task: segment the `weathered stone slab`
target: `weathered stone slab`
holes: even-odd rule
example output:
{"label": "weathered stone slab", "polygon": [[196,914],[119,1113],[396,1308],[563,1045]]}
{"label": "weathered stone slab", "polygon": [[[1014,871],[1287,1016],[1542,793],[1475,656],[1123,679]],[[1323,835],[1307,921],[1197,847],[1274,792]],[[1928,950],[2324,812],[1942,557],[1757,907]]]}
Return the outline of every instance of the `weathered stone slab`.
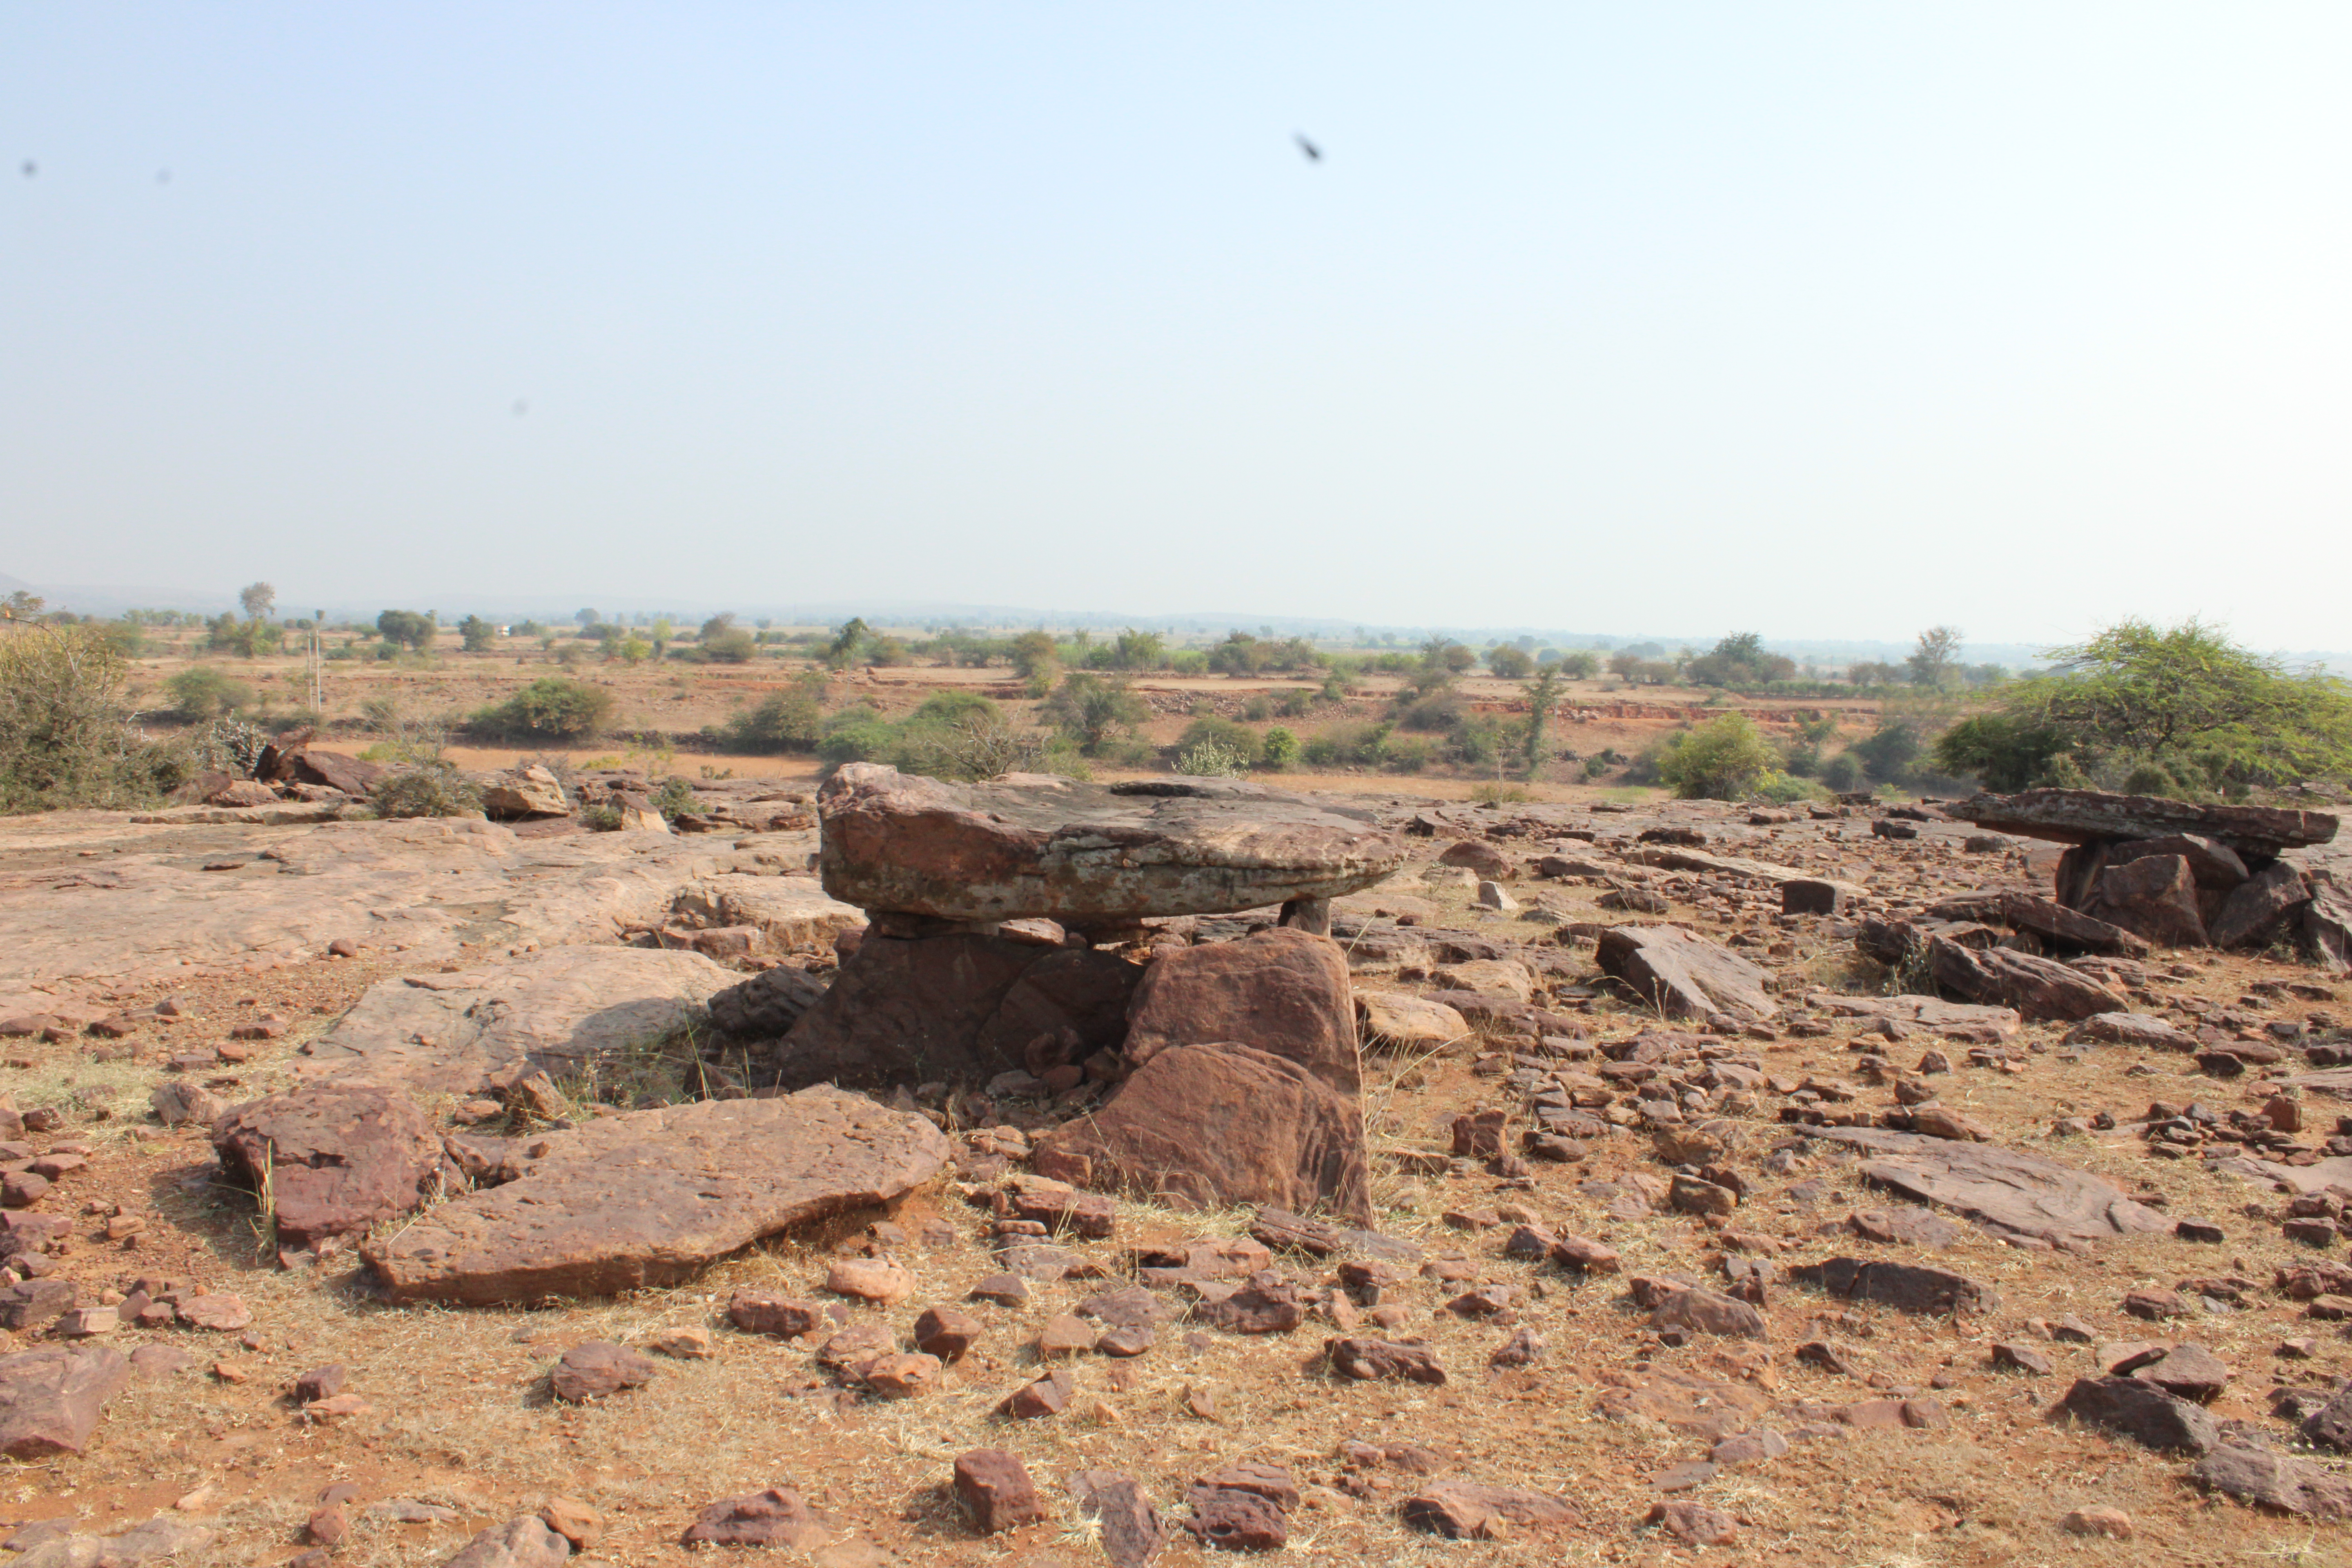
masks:
{"label": "weathered stone slab", "polygon": [[862,763],[842,767],[819,793],[822,878],[827,893],[858,906],[964,921],[1043,917],[1081,926],[1163,915],[1228,912],[1359,891],[1384,879],[1402,862],[1403,843],[1374,826],[1369,815],[1234,780],[1155,780],[1098,787],[1041,775],[1013,775],[992,783],[958,785]]}
{"label": "weathered stone slab", "polygon": [[2173,1223],[2131,1199],[2102,1179],[2070,1166],[1994,1144],[1966,1142],[1882,1129],[1796,1126],[1790,1130],[1811,1137],[1851,1144],[1874,1154],[1860,1166],[1865,1178],[1924,1203],[1948,1208],[1994,1229],[2052,1239],[2092,1240],[2129,1234],[2169,1232]]}
{"label": "weathered stone slab", "polygon": [[1990,890],[1948,896],[1928,906],[1923,913],[1929,919],[2005,924],[2015,930],[2028,931],[2059,944],[2095,952],[2143,957],[2149,950],[2149,941],[2135,931],[2066,907],[2050,899],[2013,890]]}
{"label": "weathered stone slab", "polygon": [[1674,845],[1639,845],[1624,851],[1622,858],[1631,863],[1704,874],[1743,877],[1777,884],[1813,879],[1813,874],[1800,868],[1739,857],[1717,855],[1703,850]]}
{"label": "weathered stone slab", "polygon": [[[232,811],[236,828],[181,823],[143,825],[121,814],[62,813],[0,821],[0,994],[62,984],[133,986],[318,957],[338,939],[418,965],[478,954],[484,942],[504,948],[614,942],[625,930],[659,925],[681,885],[730,868],[737,858],[723,840],[604,833],[525,839],[501,825],[468,818],[332,822],[306,827],[269,827]],[[226,852],[252,858],[250,868],[227,875],[201,869]],[[100,848],[100,858],[79,858],[76,847]]]}
{"label": "weathered stone slab", "polygon": [[1948,807],[1950,816],[1997,830],[2071,844],[2153,839],[2186,833],[2210,839],[2239,854],[2273,857],[2286,849],[2328,843],[2337,832],[2338,819],[2331,814],[2254,806],[2200,805],[2174,799],[2069,789],[2041,789],[2008,795],[1980,794]]}
{"label": "weathered stone slab", "polygon": [[821,1087],[783,1098],[697,1102],[612,1116],[545,1137],[546,1153],[524,1163],[519,1180],[445,1203],[397,1234],[362,1247],[362,1256],[395,1300],[434,1300],[484,1304],[556,1295],[599,1295],[688,1279],[707,1264],[758,1239],[830,1213],[888,1201],[934,1177],[950,1156],[948,1141],[929,1121],[842,1090]]}
{"label": "weathered stone slab", "polygon": [[740,978],[697,953],[637,948],[582,946],[544,949],[489,968],[409,976],[372,985],[296,1070],[317,1079],[370,1082],[415,1094],[498,1092],[535,1070],[560,1080],[579,1077],[601,1058],[662,1041],[694,1020],[700,1005]]}
{"label": "weathered stone slab", "polygon": [[1926,938],[1929,973],[1937,984],[1979,1004],[2013,1007],[2030,1020],[2075,1020],[2101,1013],[2126,1010],[2124,999],[2082,973],[2055,961],[2003,948],[1972,950],[1945,936],[1930,934]]}
{"label": "weathered stone slab", "polygon": [[2102,868],[2094,879],[2082,909],[2086,916],[2131,931],[2155,944],[2169,946],[2203,946],[2208,937],[2200,909],[2198,888],[2187,856],[2146,856]]}
{"label": "weathered stone slab", "polygon": [[2015,1008],[1949,1002],[1941,998],[1913,994],[1891,996],[1857,996],[1818,991],[1807,994],[1806,1005],[1835,1016],[1885,1019],[1934,1030],[1989,1028],[2004,1037],[2014,1035],[2021,1026],[2021,1016]]}
{"label": "weathered stone slab", "polygon": [[1601,968],[1672,1017],[1704,1017],[1720,1014],[1758,1020],[1775,1011],[1764,971],[1719,946],[1671,925],[1617,926],[1601,934],[1595,955]]}
{"label": "weathered stone slab", "polygon": [[1336,1088],[1303,1063],[1238,1044],[1176,1045],[1160,1051],[1132,1075],[1100,1110],[1053,1131],[1037,1146],[1031,1166],[1040,1173],[1103,1190],[1132,1193],[1184,1207],[1213,1208],[1248,1202],[1304,1214],[1321,1209],[1360,1226],[1371,1220],[1360,1108],[1353,1092]]}

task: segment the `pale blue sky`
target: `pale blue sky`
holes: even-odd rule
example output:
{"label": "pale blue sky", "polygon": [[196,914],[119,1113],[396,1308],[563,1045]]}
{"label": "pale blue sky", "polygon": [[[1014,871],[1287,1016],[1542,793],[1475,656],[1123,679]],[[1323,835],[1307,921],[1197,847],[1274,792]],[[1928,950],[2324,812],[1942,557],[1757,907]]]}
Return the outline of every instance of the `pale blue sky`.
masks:
{"label": "pale blue sky", "polygon": [[35,581],[229,586],[267,576],[288,602],[447,603],[455,592],[709,603],[944,600],[1160,613],[1213,609],[1423,623],[1894,637],[1947,620],[1982,640],[2054,641],[2125,614],[2215,616],[2262,647],[2338,647],[2352,533],[2352,6],[2322,5],[67,5],[0,2],[0,571]]}

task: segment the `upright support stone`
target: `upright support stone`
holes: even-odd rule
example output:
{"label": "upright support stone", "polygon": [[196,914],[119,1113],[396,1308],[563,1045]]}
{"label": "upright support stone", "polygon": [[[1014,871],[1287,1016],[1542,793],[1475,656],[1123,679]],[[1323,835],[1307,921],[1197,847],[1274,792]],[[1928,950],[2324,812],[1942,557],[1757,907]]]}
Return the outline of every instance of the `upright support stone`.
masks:
{"label": "upright support stone", "polygon": [[1318,896],[1305,896],[1286,901],[1282,907],[1280,923],[1284,927],[1298,930],[1312,935],[1328,937],[1331,932],[1331,900]]}

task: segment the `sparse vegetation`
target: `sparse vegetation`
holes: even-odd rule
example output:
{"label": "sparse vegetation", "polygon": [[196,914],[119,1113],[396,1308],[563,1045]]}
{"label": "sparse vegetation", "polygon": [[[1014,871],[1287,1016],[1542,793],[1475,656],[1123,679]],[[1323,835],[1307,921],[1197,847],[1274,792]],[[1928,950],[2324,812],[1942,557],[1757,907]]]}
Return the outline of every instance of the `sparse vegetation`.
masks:
{"label": "sparse vegetation", "polygon": [[133,726],[124,697],[128,668],[121,654],[97,626],[35,626],[0,629],[0,812],[13,814],[72,806],[124,805],[145,800],[154,793],[154,781],[139,766],[147,746]]}
{"label": "sparse vegetation", "polygon": [[563,677],[541,677],[504,701],[478,710],[468,721],[468,728],[481,738],[525,742],[583,741],[594,737],[609,715],[613,703],[612,694],[604,688]]}
{"label": "sparse vegetation", "polygon": [[1660,751],[1654,763],[1659,778],[1680,797],[1735,800],[1749,796],[1774,769],[1775,756],[1752,721],[1741,713],[1726,713],[1694,730],[1676,736]]}
{"label": "sparse vegetation", "polygon": [[247,683],[231,679],[214,666],[198,664],[176,673],[163,683],[178,715],[193,724],[217,719],[253,705],[254,690]]}

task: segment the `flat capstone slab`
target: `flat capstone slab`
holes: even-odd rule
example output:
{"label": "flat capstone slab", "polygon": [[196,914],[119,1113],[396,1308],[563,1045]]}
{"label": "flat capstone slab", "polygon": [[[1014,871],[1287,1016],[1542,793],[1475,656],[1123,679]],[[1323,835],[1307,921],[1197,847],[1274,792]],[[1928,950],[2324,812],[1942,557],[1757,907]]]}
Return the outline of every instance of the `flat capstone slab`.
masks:
{"label": "flat capstone slab", "polygon": [[1999,831],[2074,845],[2153,839],[2188,833],[2215,840],[2242,854],[2273,857],[2285,850],[2324,845],[2336,837],[2339,818],[2329,813],[2235,805],[2204,805],[2168,798],[2056,788],[2032,790],[2008,795],[1980,794],[1945,807],[1949,816]]}
{"label": "flat capstone slab", "polygon": [[1012,774],[983,784],[950,784],[872,763],[842,767],[819,792],[822,879],[827,894],[859,907],[965,922],[1045,917],[1080,927],[1158,915],[1223,913],[1359,891],[1390,876],[1404,860],[1403,842],[1375,826],[1371,814],[1235,780],[1150,780],[1099,787],[1046,775]]}

